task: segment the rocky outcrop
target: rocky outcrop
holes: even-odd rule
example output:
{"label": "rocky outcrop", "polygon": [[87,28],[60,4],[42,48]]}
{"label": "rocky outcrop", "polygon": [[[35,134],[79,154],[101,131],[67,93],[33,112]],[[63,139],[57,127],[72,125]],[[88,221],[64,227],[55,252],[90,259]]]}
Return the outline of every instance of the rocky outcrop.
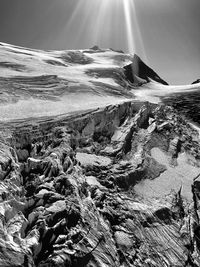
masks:
{"label": "rocky outcrop", "polygon": [[150,79],[151,79],[159,83],[166,85],[168,85],[169,84],[160,77],[158,75],[154,70],[149,67],[135,54],[133,58],[133,59],[132,63],[124,67],[124,70],[127,81],[128,79],[131,83],[136,84],[142,84],[150,81]]}
{"label": "rocky outcrop", "polygon": [[[131,101],[118,105],[67,116],[21,121],[1,125],[0,174],[0,194],[1,198],[0,209],[0,266],[120,266],[199,266],[199,174],[200,144],[197,132],[190,127],[172,108],[145,103]],[[146,180],[155,181],[170,170],[170,175],[177,175],[176,166],[180,165],[183,154],[186,160],[184,164],[194,167],[196,172],[191,172],[187,178],[189,182],[187,190],[191,191],[191,198],[184,194],[184,188],[180,186],[178,190],[173,183],[169,194],[146,197],[146,191],[142,194],[138,187],[144,185]]]}
{"label": "rocky outcrop", "polygon": [[193,82],[191,83],[194,84],[200,83],[200,79],[198,79]]}

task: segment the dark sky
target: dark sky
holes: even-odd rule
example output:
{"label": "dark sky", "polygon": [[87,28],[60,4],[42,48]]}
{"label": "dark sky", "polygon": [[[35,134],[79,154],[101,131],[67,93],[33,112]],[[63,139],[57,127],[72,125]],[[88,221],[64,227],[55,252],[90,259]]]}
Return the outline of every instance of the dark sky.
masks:
{"label": "dark sky", "polygon": [[[102,47],[112,47],[116,49],[128,50],[127,39],[125,32],[125,22],[120,5],[114,4],[128,0],[0,0],[0,41],[28,47],[46,49],[69,49],[88,48],[98,43]],[[161,76],[171,84],[179,84],[190,83],[200,77],[200,0],[133,0],[135,4],[135,11],[133,14],[135,18],[132,22],[133,29],[137,27],[137,33],[135,37],[136,43],[138,38],[138,31],[141,36],[140,45],[136,47],[136,51],[142,58],[145,53],[148,60],[148,63]]]}

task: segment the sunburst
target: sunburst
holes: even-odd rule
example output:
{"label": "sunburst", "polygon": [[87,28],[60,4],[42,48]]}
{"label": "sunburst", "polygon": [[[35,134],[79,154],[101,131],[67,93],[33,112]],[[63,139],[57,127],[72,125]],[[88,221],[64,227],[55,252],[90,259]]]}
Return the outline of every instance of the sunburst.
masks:
{"label": "sunburst", "polygon": [[67,23],[65,32],[70,31],[75,24],[77,30],[74,34],[74,43],[82,43],[82,40],[85,40],[92,45],[96,44],[105,47],[112,47],[120,49],[121,47],[126,48],[127,51],[132,54],[138,52],[144,57],[145,55],[144,46],[136,14],[136,10],[134,0],[76,0],[77,2],[76,6],[70,18]]}

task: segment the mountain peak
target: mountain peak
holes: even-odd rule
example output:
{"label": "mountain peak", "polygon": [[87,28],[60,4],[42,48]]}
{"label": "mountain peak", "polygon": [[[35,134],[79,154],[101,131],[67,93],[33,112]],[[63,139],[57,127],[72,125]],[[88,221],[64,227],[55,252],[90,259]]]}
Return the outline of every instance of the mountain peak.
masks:
{"label": "mountain peak", "polygon": [[200,83],[200,79],[198,79],[193,82],[191,83],[194,84]]}
{"label": "mountain peak", "polygon": [[137,83],[139,76],[139,78],[144,80],[144,82],[150,82],[151,79],[159,83],[166,85],[168,85],[168,83],[161,78],[155,71],[145,64],[137,54],[134,54],[132,63],[124,67],[125,71],[125,74],[128,80],[132,83]]}

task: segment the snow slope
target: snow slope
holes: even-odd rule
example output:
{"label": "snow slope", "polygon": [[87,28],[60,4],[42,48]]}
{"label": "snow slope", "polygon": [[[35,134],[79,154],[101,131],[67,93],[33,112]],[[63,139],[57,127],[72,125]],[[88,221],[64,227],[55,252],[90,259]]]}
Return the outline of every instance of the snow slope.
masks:
{"label": "snow slope", "polygon": [[183,86],[171,86],[165,85],[148,78],[148,82],[144,78],[144,71],[148,69],[155,74],[156,78],[161,78],[147,66],[139,58],[141,68],[146,67],[139,70],[143,74],[142,78],[133,73],[134,78],[137,82],[133,82],[126,74],[125,70],[128,66],[130,73],[130,66],[134,64],[134,56],[120,52],[107,49],[102,50],[97,47],[91,49],[83,50],[53,51],[45,51],[30,49],[2,43],[0,45],[0,121],[6,121],[25,118],[43,116],[50,116],[74,112],[75,111],[96,108],[129,100],[133,98],[140,101],[149,101],[155,103],[160,102],[163,97],[176,93],[181,93],[198,91],[200,87],[200,83]]}
{"label": "snow slope", "polygon": [[164,85],[156,82],[152,80],[151,82],[144,85],[139,88],[139,90],[134,90],[134,94],[136,98],[136,99],[140,100],[147,101],[154,103],[160,103],[163,97],[167,97],[171,95],[178,94],[185,94],[193,92],[198,92],[200,89],[200,83],[193,84],[189,85]]}

